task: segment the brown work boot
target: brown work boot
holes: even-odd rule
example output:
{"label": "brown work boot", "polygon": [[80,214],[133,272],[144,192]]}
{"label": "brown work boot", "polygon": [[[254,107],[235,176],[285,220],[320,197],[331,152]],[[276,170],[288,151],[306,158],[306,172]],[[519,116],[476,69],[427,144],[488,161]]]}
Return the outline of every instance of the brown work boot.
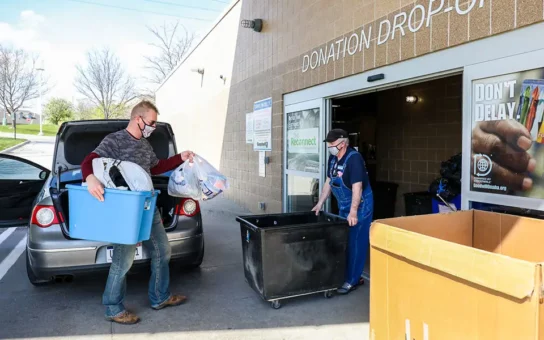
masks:
{"label": "brown work boot", "polygon": [[140,318],[136,315],[130,312],[126,311],[123,312],[117,316],[108,318],[109,321],[119,323],[119,324],[130,325],[140,322]]}
{"label": "brown work boot", "polygon": [[179,295],[172,295],[171,297],[158,306],[156,307],[152,307],[153,309],[158,310],[162,309],[166,307],[174,306],[178,306],[184,303],[187,299],[185,296]]}

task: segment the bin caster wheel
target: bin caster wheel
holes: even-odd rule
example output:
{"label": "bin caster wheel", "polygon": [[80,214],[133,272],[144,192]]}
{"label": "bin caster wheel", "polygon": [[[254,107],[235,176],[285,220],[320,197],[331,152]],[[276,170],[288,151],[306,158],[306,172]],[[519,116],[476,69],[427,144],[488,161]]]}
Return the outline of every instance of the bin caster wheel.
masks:
{"label": "bin caster wheel", "polygon": [[271,304],[272,308],[276,309],[280,309],[281,308],[281,304],[279,300],[274,300],[276,301],[272,301]]}
{"label": "bin caster wheel", "polygon": [[324,293],[324,297],[328,299],[332,298],[333,296],[333,292],[331,291],[327,291]]}

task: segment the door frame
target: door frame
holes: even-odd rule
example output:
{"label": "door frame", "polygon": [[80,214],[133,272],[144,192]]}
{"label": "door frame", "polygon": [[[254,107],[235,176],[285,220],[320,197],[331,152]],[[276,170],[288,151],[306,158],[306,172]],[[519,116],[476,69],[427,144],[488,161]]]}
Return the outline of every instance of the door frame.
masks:
{"label": "door frame", "polygon": [[[47,174],[48,176],[51,172],[52,171],[48,169],[39,164],[33,162],[27,159],[20,157],[7,154],[3,153],[0,153],[0,159],[3,158],[9,159],[22,162],[35,167],[43,171],[47,172]],[[48,177],[46,175],[46,177],[44,180]]]}
{"label": "door frame", "polygon": [[[324,151],[323,143],[319,143],[325,139],[325,118],[326,114],[324,109],[325,105],[325,101],[322,98],[316,99],[284,106],[283,133],[284,138],[283,153],[283,183],[282,206],[282,212],[288,212],[288,175],[293,175],[301,177],[313,178],[319,180],[319,192],[320,194],[324,183],[322,180],[325,166],[324,163]],[[288,149],[287,128],[288,127],[287,120],[288,113],[290,113],[310,109],[319,109],[319,138],[318,142],[319,150],[319,157],[320,169],[317,174],[306,172],[293,170],[289,170],[287,160]]]}

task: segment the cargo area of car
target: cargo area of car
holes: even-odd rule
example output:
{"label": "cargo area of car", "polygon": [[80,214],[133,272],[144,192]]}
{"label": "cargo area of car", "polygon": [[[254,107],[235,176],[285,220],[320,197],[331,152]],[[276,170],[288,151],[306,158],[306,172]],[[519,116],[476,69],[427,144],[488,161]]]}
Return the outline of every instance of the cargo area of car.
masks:
{"label": "cargo area of car", "polygon": [[[169,178],[164,176],[153,176],[153,181],[155,190],[161,191],[157,199],[157,208],[161,214],[163,221],[163,223],[166,229],[175,227],[175,220],[176,210],[181,200],[180,198],[173,197],[168,195],[167,185]],[[60,190],[57,188],[50,188],[51,196],[57,213],[60,214],[59,219],[60,222],[65,224],[65,231],[69,231],[69,201],[68,197],[69,193],[65,188],[67,184],[77,185],[81,185],[81,180],[77,181],[70,181],[61,183]]]}
{"label": "cargo area of car", "polygon": [[[102,140],[109,134],[126,128],[127,121],[123,120],[97,121],[73,122],[60,127],[54,158],[54,177],[50,184],[50,193],[57,215],[60,224],[66,237],[69,238],[69,200],[66,185],[82,185],[82,180],[80,166],[86,156],[95,150]],[[155,189],[160,191],[157,201],[157,207],[160,212],[166,229],[175,228],[176,214],[181,199],[169,196],[167,188],[169,178],[165,175],[151,176]],[[168,124],[157,123],[157,128],[151,137],[147,139],[153,148],[158,158],[163,159],[176,155],[175,139],[172,131]]]}

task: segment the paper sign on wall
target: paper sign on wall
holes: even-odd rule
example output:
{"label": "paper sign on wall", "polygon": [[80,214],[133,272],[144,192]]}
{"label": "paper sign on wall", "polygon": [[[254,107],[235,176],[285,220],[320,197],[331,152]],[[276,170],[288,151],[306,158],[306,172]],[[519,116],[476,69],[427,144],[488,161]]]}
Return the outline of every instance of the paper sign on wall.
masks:
{"label": "paper sign on wall", "polygon": [[272,127],[272,98],[266,98],[268,99],[261,100],[254,103],[253,120],[253,127],[254,135],[253,139],[254,151],[272,151],[272,135],[271,131]]}
{"label": "paper sign on wall", "polygon": [[254,140],[254,126],[253,113],[247,113],[246,116],[246,144],[253,144]]}

